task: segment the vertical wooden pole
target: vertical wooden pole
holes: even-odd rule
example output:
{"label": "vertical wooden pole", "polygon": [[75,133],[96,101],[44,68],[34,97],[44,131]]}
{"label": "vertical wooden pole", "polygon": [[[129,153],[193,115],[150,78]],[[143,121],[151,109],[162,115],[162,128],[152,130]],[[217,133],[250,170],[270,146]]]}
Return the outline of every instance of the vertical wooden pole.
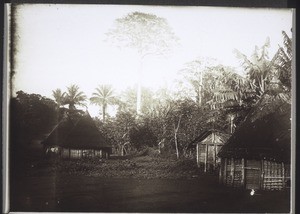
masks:
{"label": "vertical wooden pole", "polygon": [[261,175],[260,188],[263,189],[264,189],[264,170],[265,172],[264,165],[264,160],[261,160]]}
{"label": "vertical wooden pole", "polygon": [[214,156],[213,154],[214,158],[213,163],[214,169],[215,171],[216,167],[216,158],[217,160],[216,153],[216,144],[215,133],[212,133],[212,140],[214,147]]}
{"label": "vertical wooden pole", "polygon": [[216,148],[216,144],[214,144],[214,169],[216,169],[217,163],[217,155]]}
{"label": "vertical wooden pole", "polygon": [[245,184],[245,162],[244,158],[242,158],[242,162],[241,165],[242,163],[241,170],[242,170],[241,173],[241,184],[243,188]]}
{"label": "vertical wooden pole", "polygon": [[208,149],[208,145],[206,142],[205,156],[205,161],[204,168],[204,172],[207,172],[207,163]]}
{"label": "vertical wooden pole", "polygon": [[282,173],[282,188],[285,188],[285,167],[283,162],[281,163]]}
{"label": "vertical wooden pole", "polygon": [[219,184],[222,184],[223,177],[222,176],[223,164],[224,160],[222,158],[221,161],[219,171]]}
{"label": "vertical wooden pole", "polygon": [[224,165],[224,170],[223,175],[224,181],[223,181],[226,185],[227,183],[227,158],[225,158]]}
{"label": "vertical wooden pole", "polygon": [[235,159],[231,158],[231,172],[230,170],[231,178],[231,184],[233,187],[234,181],[234,160]]}
{"label": "vertical wooden pole", "polygon": [[196,158],[197,166],[200,167],[199,158],[199,143],[197,143],[196,146]]}

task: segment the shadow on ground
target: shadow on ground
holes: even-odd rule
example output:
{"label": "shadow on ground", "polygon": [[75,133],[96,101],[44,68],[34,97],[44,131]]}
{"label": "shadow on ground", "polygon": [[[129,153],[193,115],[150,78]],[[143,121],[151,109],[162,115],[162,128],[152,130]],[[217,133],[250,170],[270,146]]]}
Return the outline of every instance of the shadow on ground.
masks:
{"label": "shadow on ground", "polygon": [[11,211],[49,211],[94,212],[215,212],[265,212],[289,212],[289,191],[261,191],[256,195],[250,196],[249,191],[228,188],[218,185],[217,176],[212,176],[204,175],[194,179],[117,179],[101,178],[82,176],[50,175],[52,176],[45,176],[27,177],[14,182],[11,189]]}

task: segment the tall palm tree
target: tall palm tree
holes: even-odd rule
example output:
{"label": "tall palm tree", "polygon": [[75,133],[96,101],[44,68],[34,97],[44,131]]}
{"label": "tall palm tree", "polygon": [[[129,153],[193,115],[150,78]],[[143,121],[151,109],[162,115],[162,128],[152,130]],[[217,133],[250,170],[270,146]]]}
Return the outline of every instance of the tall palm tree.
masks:
{"label": "tall palm tree", "polygon": [[98,86],[98,88],[94,89],[97,91],[93,93],[91,98],[90,99],[91,103],[102,107],[102,114],[103,122],[105,122],[106,112],[107,106],[110,105],[115,104],[117,100],[114,94],[114,92],[112,86],[108,85],[100,85],[102,86]]}
{"label": "tall palm tree", "polygon": [[84,105],[84,102],[87,98],[83,91],[79,91],[79,86],[73,84],[68,87],[67,86],[67,91],[65,97],[65,104],[69,104],[69,109],[75,110],[76,109],[75,105]]}
{"label": "tall palm tree", "polygon": [[59,89],[56,89],[52,91],[52,95],[55,99],[56,102],[58,106],[58,108],[62,105],[64,104],[65,98],[66,93],[61,91],[61,89],[57,88]]}

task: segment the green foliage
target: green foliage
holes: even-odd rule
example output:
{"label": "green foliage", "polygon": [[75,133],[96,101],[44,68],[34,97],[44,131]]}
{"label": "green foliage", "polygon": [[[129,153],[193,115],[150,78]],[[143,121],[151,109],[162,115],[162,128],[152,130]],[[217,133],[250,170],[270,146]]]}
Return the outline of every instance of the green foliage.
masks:
{"label": "green foliage", "polygon": [[13,149],[17,149],[30,143],[32,140],[40,138],[46,133],[57,123],[58,119],[58,114],[55,102],[48,98],[42,96],[38,94],[28,94],[22,91],[17,91],[17,97],[11,98],[10,107],[10,135]]}

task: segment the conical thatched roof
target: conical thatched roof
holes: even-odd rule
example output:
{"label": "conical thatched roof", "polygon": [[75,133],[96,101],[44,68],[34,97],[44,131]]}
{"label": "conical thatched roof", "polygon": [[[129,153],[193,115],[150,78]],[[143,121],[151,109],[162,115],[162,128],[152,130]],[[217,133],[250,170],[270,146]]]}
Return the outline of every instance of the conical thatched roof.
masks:
{"label": "conical thatched roof", "polygon": [[[251,113],[244,123],[239,127],[222,148],[218,155],[221,157],[264,159],[275,160],[279,161],[290,162],[291,142],[291,105],[287,103],[282,103],[281,105],[269,113],[263,112],[265,113],[260,112],[260,106],[256,106],[256,111]],[[272,105],[272,101],[271,103],[268,105]]]}
{"label": "conical thatched roof", "polygon": [[72,116],[66,117],[58,124],[50,134],[42,143],[43,144],[49,146],[60,146],[65,148],[76,149],[97,149],[110,148],[111,146],[106,143],[105,139],[101,133],[100,133],[89,114],[87,112],[80,116],[76,115],[76,117]]}

